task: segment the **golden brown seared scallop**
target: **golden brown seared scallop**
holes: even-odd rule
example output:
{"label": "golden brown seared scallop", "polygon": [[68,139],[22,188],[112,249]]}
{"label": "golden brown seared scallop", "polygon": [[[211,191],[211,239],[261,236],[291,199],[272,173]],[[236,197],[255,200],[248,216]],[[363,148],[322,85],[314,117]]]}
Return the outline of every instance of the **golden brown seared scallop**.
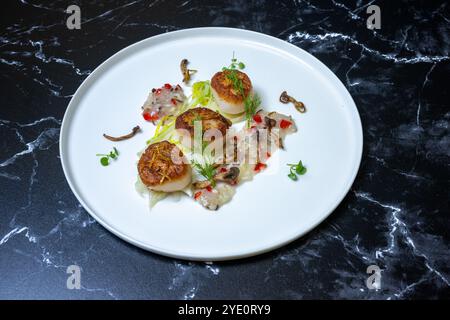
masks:
{"label": "golden brown seared scallop", "polygon": [[197,108],[190,109],[179,115],[176,120],[175,125],[176,129],[187,129],[192,137],[194,134],[194,125],[195,121],[202,121],[202,133],[210,129],[218,129],[225,137],[227,129],[231,126],[232,122],[220,114],[210,109],[206,108],[199,107]]}
{"label": "golden brown seared scallop", "polygon": [[[191,168],[187,163],[187,161],[180,162],[178,160],[184,159],[184,156],[179,148],[175,145],[167,141],[163,141],[149,145],[139,160],[138,165],[138,171],[141,181],[150,189],[155,191],[172,192],[182,190],[191,182]],[[179,157],[174,163],[172,156],[174,155]]]}
{"label": "golden brown seared scallop", "polygon": [[[247,74],[238,70],[226,70],[216,73],[211,80],[211,86],[213,95],[219,107],[223,112],[231,114],[239,114],[244,112],[244,103],[245,97],[253,94],[253,89],[252,84]],[[235,87],[235,83],[229,78],[234,78],[242,84],[243,93]]]}

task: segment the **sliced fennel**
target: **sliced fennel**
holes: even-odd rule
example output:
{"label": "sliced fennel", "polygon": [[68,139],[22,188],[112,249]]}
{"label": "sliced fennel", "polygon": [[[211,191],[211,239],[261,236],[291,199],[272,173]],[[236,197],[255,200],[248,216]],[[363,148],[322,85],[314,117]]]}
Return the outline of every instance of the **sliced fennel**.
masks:
{"label": "sliced fennel", "polygon": [[156,127],[155,132],[152,138],[147,141],[147,144],[151,144],[165,140],[171,139],[170,138],[174,132],[175,128],[175,120],[165,121],[164,116],[158,123]]}
{"label": "sliced fennel", "polygon": [[143,196],[148,193],[149,189],[145,186],[141,180],[139,175],[137,175],[137,178],[135,184],[135,188],[139,195]]}
{"label": "sliced fennel", "polygon": [[135,184],[135,188],[138,193],[142,196],[148,195],[149,199],[149,205],[150,209],[154,207],[157,203],[165,198],[170,194],[163,192],[161,192],[153,191],[147,188],[147,186],[143,183],[138,174]]}
{"label": "sliced fennel", "polygon": [[165,192],[149,191],[150,196],[149,199],[149,204],[150,208],[152,208],[160,201],[166,198],[169,194]]}
{"label": "sliced fennel", "polygon": [[243,112],[239,114],[231,114],[222,112],[218,110],[216,111],[220,113],[223,115],[223,116],[230,120],[233,124],[241,122],[244,120],[245,120],[246,115],[245,112]]}
{"label": "sliced fennel", "polygon": [[192,86],[192,100],[191,105],[200,105],[205,106],[209,105],[209,104],[212,99],[212,94],[211,90],[210,81],[206,80],[207,81],[201,81],[195,82]]}

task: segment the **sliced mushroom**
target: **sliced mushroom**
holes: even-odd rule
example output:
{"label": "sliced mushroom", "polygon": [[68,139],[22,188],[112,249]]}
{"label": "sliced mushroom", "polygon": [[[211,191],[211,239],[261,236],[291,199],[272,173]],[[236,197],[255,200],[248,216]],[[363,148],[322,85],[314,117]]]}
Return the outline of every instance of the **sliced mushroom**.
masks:
{"label": "sliced mushroom", "polygon": [[265,115],[264,120],[265,124],[269,130],[269,131],[274,127],[275,127],[277,122],[276,121],[275,119],[270,118],[266,116]]}
{"label": "sliced mushroom", "polygon": [[106,134],[103,134],[103,136],[107,139],[111,141],[118,142],[116,141],[121,141],[132,138],[136,133],[140,131],[140,127],[138,126],[137,126],[132,129],[131,133],[122,136],[116,137],[110,136]]}
{"label": "sliced mushroom", "polygon": [[215,180],[231,184],[235,184],[236,183],[240,173],[240,169],[237,167],[231,167],[226,171],[217,173],[214,177]]}
{"label": "sliced mushroom", "polygon": [[278,142],[278,146],[280,149],[284,149],[284,146],[283,141],[281,137],[279,137]]}
{"label": "sliced mushroom", "polygon": [[285,104],[292,102],[294,105],[297,111],[298,111],[301,113],[302,113],[306,112],[306,108],[304,104],[302,102],[298,101],[294,98],[288,95],[289,94],[285,91],[283,91],[280,96],[279,101]]}
{"label": "sliced mushroom", "polygon": [[188,83],[190,80],[191,75],[196,72],[198,71],[196,70],[192,70],[187,68],[187,66],[189,62],[187,59],[183,59],[180,64],[180,68],[183,76],[183,80],[181,80],[185,83]]}

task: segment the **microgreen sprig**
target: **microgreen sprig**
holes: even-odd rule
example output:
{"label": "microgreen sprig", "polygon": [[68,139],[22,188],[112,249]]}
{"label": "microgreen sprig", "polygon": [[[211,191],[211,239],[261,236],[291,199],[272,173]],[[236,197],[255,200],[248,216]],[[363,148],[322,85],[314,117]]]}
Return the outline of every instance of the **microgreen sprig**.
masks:
{"label": "microgreen sprig", "polygon": [[100,160],[101,165],[103,166],[107,166],[110,164],[110,160],[113,159],[117,159],[117,158],[119,154],[118,150],[114,147],[113,146],[113,150],[108,154],[96,154],[96,156],[101,157]]}
{"label": "microgreen sprig", "polygon": [[289,178],[294,181],[298,180],[298,175],[303,175],[307,172],[307,168],[303,165],[301,160],[296,164],[287,164],[290,168],[290,172],[288,175]]}
{"label": "microgreen sprig", "polygon": [[241,61],[239,61],[235,58],[235,54],[233,50],[233,55],[231,61],[231,63],[228,68],[226,67],[222,68],[223,71],[231,69],[236,70],[234,69],[239,69],[241,70],[245,68],[245,64]]}

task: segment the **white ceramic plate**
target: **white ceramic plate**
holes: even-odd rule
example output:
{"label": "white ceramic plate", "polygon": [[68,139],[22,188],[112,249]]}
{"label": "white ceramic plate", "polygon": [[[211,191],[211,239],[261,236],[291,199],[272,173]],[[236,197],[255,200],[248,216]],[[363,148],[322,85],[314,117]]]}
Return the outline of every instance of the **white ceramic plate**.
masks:
{"label": "white ceramic plate", "polygon": [[[357,109],[348,91],[333,73],[317,59],[301,49],[283,41],[260,33],[228,28],[200,28],[172,32],[145,39],[122,50],[101,64],[83,83],[72,98],[65,114],[61,130],[60,145],[61,160],[66,177],[72,190],[85,209],[103,226],[124,240],[150,251],[173,257],[205,261],[228,260],[259,254],[281,246],[305,234],[326,218],[337,206],[351,187],[358,170],[362,153],[362,127]],[[190,67],[199,70],[192,81],[210,79],[214,73],[229,64],[234,50],[238,59],[246,63],[246,71],[262,99],[264,109],[292,114],[299,130],[285,139],[286,150],[277,151],[278,159],[270,159],[268,171],[239,187],[233,200],[216,211],[208,211],[187,197],[178,201],[166,200],[159,202],[150,212],[147,200],[135,192],[137,152],[145,147],[145,142],[153,133],[155,127],[141,118],[140,109],[151,88],[167,83],[181,83],[179,63],[184,57],[190,61]],[[278,99],[283,89],[304,102],[308,110],[306,114],[300,114],[291,106],[281,104]],[[296,182],[289,181],[287,164],[301,159],[309,171]],[[120,135],[126,133],[138,123],[144,131],[130,140],[114,143],[103,138],[102,134]],[[96,154],[109,152],[115,145],[120,152],[119,159],[107,167],[102,167]]]}

